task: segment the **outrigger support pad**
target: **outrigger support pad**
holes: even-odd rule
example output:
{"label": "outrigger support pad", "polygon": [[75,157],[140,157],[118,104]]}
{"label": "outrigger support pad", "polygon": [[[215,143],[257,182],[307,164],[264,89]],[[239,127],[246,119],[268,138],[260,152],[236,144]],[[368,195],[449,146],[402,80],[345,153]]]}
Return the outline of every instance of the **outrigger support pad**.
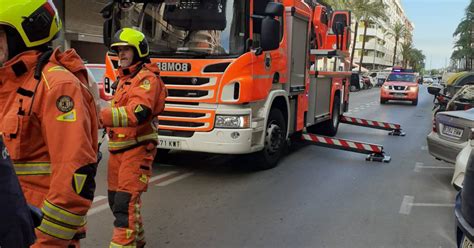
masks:
{"label": "outrigger support pad", "polygon": [[388,156],[384,154],[384,152],[380,153],[374,153],[367,156],[366,161],[380,162],[389,163],[390,163],[391,159],[391,156]]}
{"label": "outrigger support pad", "polygon": [[394,130],[390,132],[389,131],[389,135],[394,136],[406,136],[406,134],[404,131],[403,133],[401,129],[396,129]]}

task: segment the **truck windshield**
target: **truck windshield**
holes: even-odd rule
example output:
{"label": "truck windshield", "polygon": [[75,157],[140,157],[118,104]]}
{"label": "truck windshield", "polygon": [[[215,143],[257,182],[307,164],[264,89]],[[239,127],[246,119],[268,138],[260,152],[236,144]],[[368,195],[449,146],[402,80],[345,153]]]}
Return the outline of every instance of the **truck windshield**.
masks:
{"label": "truck windshield", "polygon": [[394,73],[389,75],[386,81],[388,82],[390,81],[405,82],[409,82],[411,83],[415,82],[416,76],[412,74],[400,74]]}
{"label": "truck windshield", "polygon": [[146,35],[150,46],[150,54],[157,56],[187,56],[195,57],[218,56],[235,56],[244,53],[248,30],[247,19],[245,13],[247,1],[237,0],[175,0],[162,3],[136,3],[118,4],[114,11],[114,31],[124,27],[141,27],[141,31]]}

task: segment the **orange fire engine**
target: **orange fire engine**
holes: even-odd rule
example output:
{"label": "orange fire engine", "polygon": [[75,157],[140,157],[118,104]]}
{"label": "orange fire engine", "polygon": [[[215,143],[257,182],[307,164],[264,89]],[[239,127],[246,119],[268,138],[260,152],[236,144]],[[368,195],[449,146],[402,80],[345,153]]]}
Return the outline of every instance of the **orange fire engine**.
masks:
{"label": "orange fire engine", "polygon": [[[146,35],[150,45],[151,61],[160,67],[160,75],[168,90],[165,110],[159,117],[159,156],[170,149],[225,154],[253,154],[255,168],[266,169],[276,166],[290,137],[294,134],[300,134],[305,127],[308,132],[334,136],[337,132],[340,115],[348,110],[349,90],[349,65],[347,61],[350,36],[350,13],[346,11],[333,11],[315,1],[293,0],[149,0],[141,1],[113,0],[102,12],[105,19],[104,28],[104,40],[107,45],[115,31],[123,27],[137,27]],[[105,89],[111,94],[110,86],[115,79],[116,57],[109,53],[106,57]]]}

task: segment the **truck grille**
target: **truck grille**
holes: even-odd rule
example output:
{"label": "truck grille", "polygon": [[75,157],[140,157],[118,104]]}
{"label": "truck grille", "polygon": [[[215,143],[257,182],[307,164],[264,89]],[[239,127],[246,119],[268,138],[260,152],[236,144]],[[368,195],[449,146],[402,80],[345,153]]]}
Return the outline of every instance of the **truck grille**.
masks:
{"label": "truck grille", "polygon": [[168,131],[172,131],[179,132],[177,131],[200,132],[206,132],[212,130],[214,125],[215,115],[215,110],[205,109],[201,109],[185,107],[166,107],[164,112],[161,113],[158,118],[159,120],[159,130],[173,134]]}
{"label": "truck grille", "polygon": [[217,88],[216,86],[217,78],[213,77],[183,77],[161,76],[162,79],[168,91],[168,95],[167,102],[195,102],[199,100],[210,100],[214,98]]}
{"label": "truck grille", "polygon": [[407,88],[407,86],[390,86],[390,89],[397,90],[406,90]]}

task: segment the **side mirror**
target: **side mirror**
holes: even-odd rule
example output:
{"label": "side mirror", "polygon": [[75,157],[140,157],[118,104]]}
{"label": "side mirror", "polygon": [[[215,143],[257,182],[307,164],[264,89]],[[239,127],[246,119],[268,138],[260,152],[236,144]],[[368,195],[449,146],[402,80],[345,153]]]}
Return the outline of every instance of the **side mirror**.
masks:
{"label": "side mirror", "polygon": [[280,22],[271,17],[267,16],[262,20],[261,37],[261,47],[263,51],[275,50],[279,47],[280,37]]}
{"label": "side mirror", "polygon": [[103,42],[106,47],[109,48],[111,44],[112,40],[112,32],[113,26],[112,28],[113,22],[113,20],[111,19],[109,19],[105,21],[103,27]]}
{"label": "side mirror", "polygon": [[435,86],[430,86],[426,89],[428,89],[428,93],[432,95],[436,95],[435,96],[439,95],[441,91],[441,87]]}

